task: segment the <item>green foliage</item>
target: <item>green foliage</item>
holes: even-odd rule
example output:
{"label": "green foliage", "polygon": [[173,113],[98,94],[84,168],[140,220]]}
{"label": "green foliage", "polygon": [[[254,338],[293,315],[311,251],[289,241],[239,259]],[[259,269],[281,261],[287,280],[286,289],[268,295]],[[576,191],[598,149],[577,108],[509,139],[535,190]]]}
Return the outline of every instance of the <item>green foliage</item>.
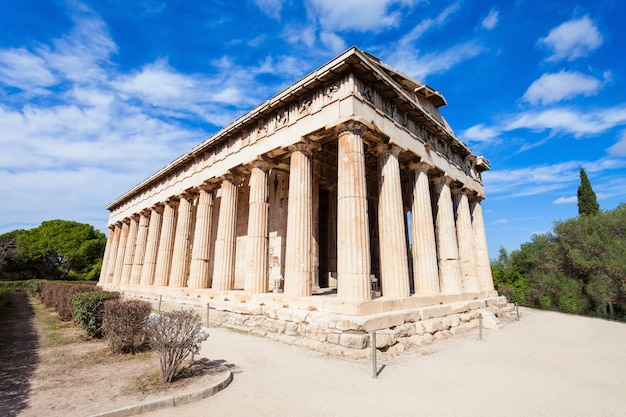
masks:
{"label": "green foliage", "polygon": [[117,353],[134,353],[142,347],[146,340],[146,324],[151,312],[151,306],[149,302],[137,300],[130,300],[122,301],[116,299],[108,300],[104,305],[104,313],[102,326],[106,339],[108,345],[112,352]]}
{"label": "green foliage", "polygon": [[74,308],[73,313],[73,318],[77,325],[86,331],[89,336],[94,337],[101,337],[104,312],[104,305],[107,300],[119,299],[120,293],[98,290],[78,293],[74,296],[73,301]]}
{"label": "green foliage", "polygon": [[597,202],[596,195],[592,188],[590,182],[584,169],[581,166],[580,171],[580,184],[577,191],[578,207],[579,215],[583,216],[594,215],[598,214],[600,212],[599,205]]}
{"label": "green foliage", "polygon": [[40,293],[42,284],[46,280],[38,280],[32,279],[34,280],[3,281],[0,281],[0,290],[6,290],[9,292],[27,292],[32,295],[37,295]]}
{"label": "green foliage", "polygon": [[17,230],[0,236],[0,276],[16,279],[38,278],[43,279],[95,279],[99,274],[103,254],[106,243],[106,236],[89,225],[71,221],[59,220],[43,221],[39,227],[28,230]]}
{"label": "green foliage", "polygon": [[491,264],[495,283],[499,292],[513,301],[526,305],[572,313],[590,315],[622,320],[626,320],[626,240],[626,205],[622,204],[613,210],[599,213],[592,216],[586,215],[560,222],[556,222],[552,232],[533,236],[532,241],[521,245],[520,249],[509,254],[502,248],[499,258]]}

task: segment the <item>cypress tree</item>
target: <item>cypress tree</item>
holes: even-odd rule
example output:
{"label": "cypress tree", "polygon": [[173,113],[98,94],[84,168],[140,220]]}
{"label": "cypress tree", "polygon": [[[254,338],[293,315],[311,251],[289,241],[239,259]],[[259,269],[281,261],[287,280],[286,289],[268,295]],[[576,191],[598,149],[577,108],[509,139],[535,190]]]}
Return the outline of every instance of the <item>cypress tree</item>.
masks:
{"label": "cypress tree", "polygon": [[600,212],[599,205],[597,202],[596,195],[592,188],[590,182],[584,169],[580,166],[580,184],[577,191],[578,207],[579,215],[595,215]]}

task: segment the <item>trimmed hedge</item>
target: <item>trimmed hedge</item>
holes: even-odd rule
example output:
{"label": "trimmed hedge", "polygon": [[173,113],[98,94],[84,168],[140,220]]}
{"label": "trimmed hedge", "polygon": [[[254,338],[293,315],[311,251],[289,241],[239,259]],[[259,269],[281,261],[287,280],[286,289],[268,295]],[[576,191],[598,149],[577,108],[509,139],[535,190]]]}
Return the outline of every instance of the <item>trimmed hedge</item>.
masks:
{"label": "trimmed hedge", "polygon": [[112,352],[117,353],[134,353],[144,346],[146,339],[146,324],[151,312],[151,305],[148,301],[132,300],[121,301],[119,300],[109,300],[104,303],[104,314],[102,328],[108,345]]}
{"label": "trimmed hedge", "polygon": [[119,299],[120,293],[98,290],[96,291],[82,292],[74,295],[73,304],[74,308],[73,313],[73,318],[77,325],[86,331],[89,336],[94,337],[102,337],[103,332],[102,328],[104,312],[104,305],[107,300]]}
{"label": "trimmed hedge", "polygon": [[0,281],[0,291],[13,292],[18,292],[22,291],[27,292],[30,294],[36,294],[40,292],[42,283],[46,281],[44,280],[33,279],[31,280],[3,281]]}
{"label": "trimmed hedge", "polygon": [[73,299],[76,294],[82,292],[91,292],[97,289],[93,284],[74,284],[58,282],[46,281],[41,284],[41,288],[40,299],[46,306],[54,308],[57,312],[61,320],[71,320],[74,309]]}

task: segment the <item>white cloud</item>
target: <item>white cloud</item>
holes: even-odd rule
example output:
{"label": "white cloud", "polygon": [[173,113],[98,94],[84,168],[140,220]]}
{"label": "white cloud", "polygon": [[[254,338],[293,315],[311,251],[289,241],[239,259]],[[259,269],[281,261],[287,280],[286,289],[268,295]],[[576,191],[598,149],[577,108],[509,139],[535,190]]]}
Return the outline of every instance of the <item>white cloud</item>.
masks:
{"label": "white cloud", "polygon": [[577,180],[578,176],[578,168],[580,163],[576,161],[571,161],[552,165],[536,166],[531,166],[519,169],[505,170],[496,170],[490,171],[483,176],[485,187],[492,196],[503,195],[514,197],[544,194],[561,189]]}
{"label": "white cloud", "polygon": [[40,57],[30,52],[23,48],[11,49],[0,50],[0,82],[10,86],[16,87],[26,91],[37,90],[41,87],[46,87],[51,86],[57,83],[56,78],[50,70],[46,68],[45,61]]}
{"label": "white cloud", "polygon": [[565,133],[572,134],[576,137],[587,135],[600,133],[614,127],[626,124],[626,105],[616,107],[584,112],[573,109],[565,108],[558,108],[535,112],[534,111],[522,113],[513,117],[500,128],[503,130],[528,129],[540,131],[546,130],[550,130],[554,133]]}
{"label": "white cloud", "polygon": [[499,19],[499,12],[496,10],[492,9],[488,15],[482,22],[482,26],[483,28],[488,30],[492,30],[497,26]]}
{"label": "white cloud", "polygon": [[553,204],[568,204],[577,203],[577,196],[571,196],[569,197],[560,197],[553,202]]}
{"label": "white cloud", "polygon": [[547,73],[542,75],[539,79],[534,81],[525,93],[523,99],[533,104],[539,103],[544,104],[548,104],[571,98],[581,94],[587,96],[591,96],[597,94],[602,85],[601,81],[593,77],[577,72],[569,72],[563,70],[557,73]]}
{"label": "white cloud", "polygon": [[320,39],[323,44],[331,51],[335,54],[338,54],[347,49],[347,46],[345,42],[341,37],[334,33],[330,32],[322,32],[320,35]]}
{"label": "white cloud", "polygon": [[548,59],[550,61],[571,60],[588,55],[592,51],[599,47],[602,43],[603,39],[595,24],[587,15],[582,18],[571,20],[562,24],[551,30],[547,36],[539,40],[551,53]]}
{"label": "white cloud", "polygon": [[455,2],[444,9],[443,11],[433,18],[426,18],[419,23],[408,33],[402,37],[398,43],[400,48],[412,47],[413,43],[418,40],[421,36],[429,30],[443,26],[448,23],[449,18],[460,9],[460,2]]}
{"label": "white cloud", "polygon": [[463,141],[470,142],[487,143],[492,142],[498,138],[500,131],[493,127],[489,127],[482,124],[472,126],[463,132],[462,131],[461,138]]}
{"label": "white cloud", "polygon": [[283,4],[283,0],[254,0],[254,3],[266,14],[271,17],[276,19],[280,19],[280,14]]}
{"label": "white cloud", "polygon": [[398,11],[390,11],[391,6],[409,6],[421,0],[368,0],[366,3],[361,0],[344,0],[340,1],[332,0],[307,0],[307,7],[310,14],[314,15],[319,25],[330,31],[354,30],[359,31],[374,31],[393,26],[396,26],[401,18],[401,13]]}
{"label": "white cloud", "polygon": [[625,156],[626,158],[626,131],[623,131],[620,135],[619,139],[614,145],[607,149],[608,153],[612,155],[619,156]]}

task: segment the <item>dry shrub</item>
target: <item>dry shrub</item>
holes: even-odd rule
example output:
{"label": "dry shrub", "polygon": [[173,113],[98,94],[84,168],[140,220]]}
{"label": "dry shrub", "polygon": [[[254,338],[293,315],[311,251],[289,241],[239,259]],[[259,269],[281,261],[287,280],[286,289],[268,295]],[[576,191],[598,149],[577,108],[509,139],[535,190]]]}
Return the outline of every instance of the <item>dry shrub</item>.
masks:
{"label": "dry shrub", "polygon": [[164,383],[171,383],[174,378],[178,373],[180,367],[184,359],[191,354],[198,353],[200,343],[208,337],[208,333],[200,326],[198,315],[192,311],[188,310],[179,310],[161,315],[151,315],[147,326],[150,346],[159,353],[161,373],[161,381]]}
{"label": "dry shrub", "polygon": [[143,346],[146,340],[146,324],[151,311],[151,306],[149,302],[136,300],[129,300],[123,301],[115,300],[107,300],[104,305],[104,313],[102,325],[102,329],[106,339],[107,344],[113,353],[135,353]]}
{"label": "dry shrub", "polygon": [[41,290],[40,299],[46,306],[54,308],[57,312],[61,320],[71,320],[74,308],[73,299],[76,294],[82,292],[89,292],[99,290],[94,285],[62,282],[52,282],[48,281],[41,284]]}

